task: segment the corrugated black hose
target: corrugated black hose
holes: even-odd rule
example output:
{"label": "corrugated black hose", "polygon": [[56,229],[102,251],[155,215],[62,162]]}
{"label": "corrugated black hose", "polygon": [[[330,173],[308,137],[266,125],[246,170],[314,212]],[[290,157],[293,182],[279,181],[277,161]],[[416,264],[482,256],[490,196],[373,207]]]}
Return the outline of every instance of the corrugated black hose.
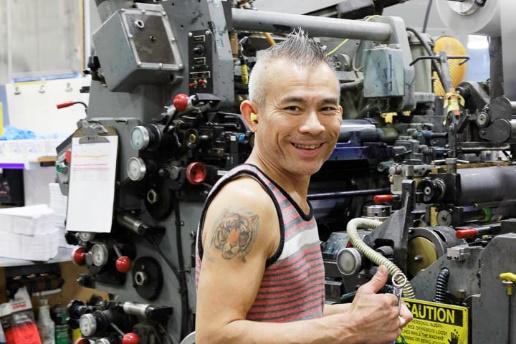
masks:
{"label": "corrugated black hose", "polygon": [[437,277],[435,289],[435,296],[433,301],[440,303],[447,303],[447,294],[448,282],[450,274],[449,269],[447,268],[442,268]]}

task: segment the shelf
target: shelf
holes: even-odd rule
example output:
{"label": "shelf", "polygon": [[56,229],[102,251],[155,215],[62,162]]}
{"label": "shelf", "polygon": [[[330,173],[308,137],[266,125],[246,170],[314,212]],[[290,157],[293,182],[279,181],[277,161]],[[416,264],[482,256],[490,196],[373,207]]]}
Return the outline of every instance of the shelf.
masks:
{"label": "shelf", "polygon": [[61,262],[71,261],[71,257],[75,249],[76,248],[63,247],[59,247],[57,256],[47,261],[34,261],[18,259],[0,257],[0,267],[7,267],[22,266],[40,264],[60,263]]}
{"label": "shelf", "polygon": [[51,167],[55,165],[55,157],[49,156],[43,156],[35,159],[26,160],[12,159],[6,159],[4,158],[0,160],[0,169],[20,169],[29,170],[39,168],[47,167]]}

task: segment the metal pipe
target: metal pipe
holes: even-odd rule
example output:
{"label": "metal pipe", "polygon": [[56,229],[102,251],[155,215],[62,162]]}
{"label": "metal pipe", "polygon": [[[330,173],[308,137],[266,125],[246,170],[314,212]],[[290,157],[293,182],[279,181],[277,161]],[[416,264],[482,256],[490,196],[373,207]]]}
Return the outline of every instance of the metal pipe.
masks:
{"label": "metal pipe", "polygon": [[347,191],[333,192],[325,193],[311,194],[306,197],[310,200],[332,199],[335,198],[344,198],[360,196],[372,195],[390,193],[390,188],[380,188],[378,189],[371,189],[359,190]]}
{"label": "metal pipe", "polygon": [[460,183],[459,204],[465,204],[491,202],[499,202],[507,200],[511,200],[515,198],[514,192],[511,186],[516,185],[516,166],[508,166],[505,167],[471,168],[461,169],[457,170],[460,175]]}
{"label": "metal pipe", "polygon": [[299,27],[308,32],[313,36],[326,37],[331,37],[379,41],[387,41],[392,33],[390,25],[383,23],[359,21],[355,20],[331,18],[266,11],[250,10],[239,9],[233,8],[232,13],[233,29],[244,30],[259,31],[277,33],[288,33]]}

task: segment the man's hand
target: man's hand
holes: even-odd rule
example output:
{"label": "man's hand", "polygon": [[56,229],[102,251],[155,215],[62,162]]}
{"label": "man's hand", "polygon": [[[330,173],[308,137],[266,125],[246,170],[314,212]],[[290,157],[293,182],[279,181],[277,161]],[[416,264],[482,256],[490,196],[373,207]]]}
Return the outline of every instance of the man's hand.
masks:
{"label": "man's hand", "polygon": [[388,273],[386,267],[381,265],[378,271],[369,282],[359,288],[352,304],[351,311],[348,315],[353,324],[360,343],[388,343],[393,341],[398,337],[401,332],[402,327],[412,320],[412,316],[407,307],[403,303],[401,309],[398,305],[398,299],[392,294],[376,294],[385,284],[388,278]]}

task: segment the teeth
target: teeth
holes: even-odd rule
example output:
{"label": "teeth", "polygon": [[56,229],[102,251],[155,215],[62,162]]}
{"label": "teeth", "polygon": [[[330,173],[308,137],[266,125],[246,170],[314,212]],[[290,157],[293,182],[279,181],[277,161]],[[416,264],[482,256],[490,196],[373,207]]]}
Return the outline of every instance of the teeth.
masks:
{"label": "teeth", "polygon": [[302,149],[313,150],[318,148],[322,145],[320,144],[315,145],[315,144],[310,145],[298,144],[294,143],[294,146],[297,148]]}

